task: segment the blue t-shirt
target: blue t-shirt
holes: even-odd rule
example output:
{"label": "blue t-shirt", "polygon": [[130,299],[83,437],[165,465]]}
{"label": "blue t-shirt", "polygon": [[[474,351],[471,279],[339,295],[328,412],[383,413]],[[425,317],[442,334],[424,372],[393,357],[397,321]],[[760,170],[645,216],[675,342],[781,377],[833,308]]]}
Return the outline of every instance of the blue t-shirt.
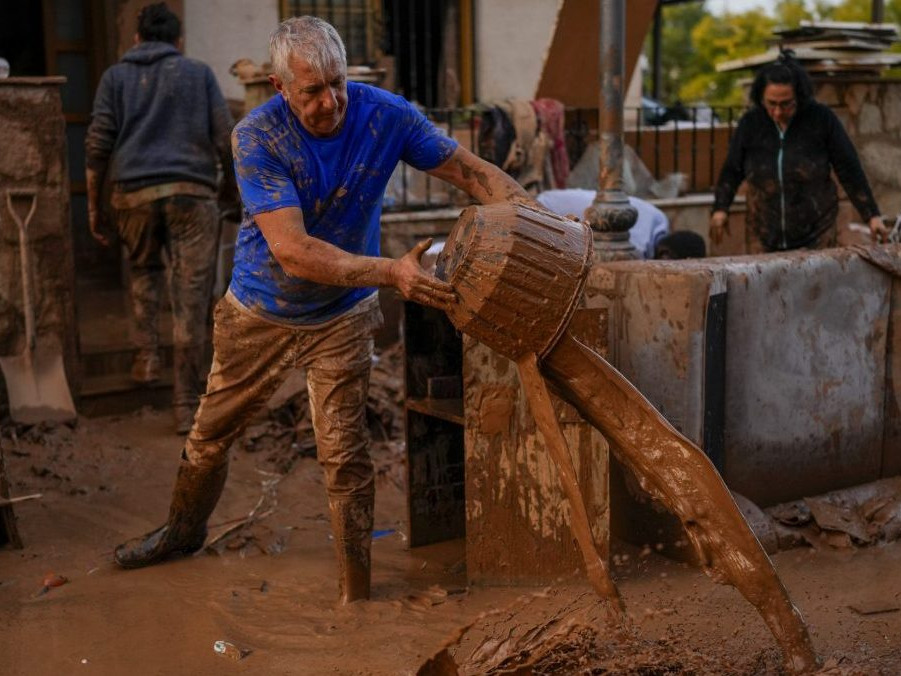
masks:
{"label": "blue t-shirt", "polygon": [[448,159],[457,147],[456,142],[443,134],[405,99],[369,85],[348,82],[348,107],[341,131],[331,138],[312,137],[303,127],[280,94],[255,109],[236,126],[232,138],[237,180],[244,208],[244,218],[237,237],[230,291],[246,308],[279,321],[300,324],[318,324],[342,314],[373,292],[373,288],[354,288],[323,285],[286,274],[273,255],[253,217],[257,214],[288,207],[301,207],[306,232],[355,255],[378,256],[380,251],[380,218],[383,193],[394,168],[401,159],[421,171],[435,168]]}

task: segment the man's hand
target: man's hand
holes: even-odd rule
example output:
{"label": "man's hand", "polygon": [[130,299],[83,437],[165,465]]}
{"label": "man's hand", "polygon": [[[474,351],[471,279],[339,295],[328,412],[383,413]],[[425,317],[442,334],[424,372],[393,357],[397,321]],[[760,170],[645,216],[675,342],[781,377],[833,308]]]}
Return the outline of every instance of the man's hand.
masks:
{"label": "man's hand", "polygon": [[109,231],[103,217],[103,213],[100,204],[103,180],[103,172],[86,167],[86,192],[89,230],[94,239],[103,246],[109,246],[110,240],[104,233]]}
{"label": "man's hand", "polygon": [[391,284],[398,289],[405,299],[446,311],[458,301],[452,286],[427,273],[421,266],[421,258],[425,251],[431,246],[432,240],[428,239],[419,242],[408,252],[402,257],[394,261],[391,268]]}
{"label": "man's hand", "polygon": [[881,217],[878,215],[873,217],[869,220],[868,224],[873,241],[879,243],[884,243],[888,241],[889,231]]}
{"label": "man's hand", "polygon": [[106,226],[99,209],[89,209],[88,216],[90,233],[97,242],[103,246],[110,246],[110,241],[104,233]]}
{"label": "man's hand", "polygon": [[709,227],[709,236],[712,243],[718,245],[722,242],[724,234],[729,234],[728,221],[728,213],[723,210],[716,210],[711,216]]}

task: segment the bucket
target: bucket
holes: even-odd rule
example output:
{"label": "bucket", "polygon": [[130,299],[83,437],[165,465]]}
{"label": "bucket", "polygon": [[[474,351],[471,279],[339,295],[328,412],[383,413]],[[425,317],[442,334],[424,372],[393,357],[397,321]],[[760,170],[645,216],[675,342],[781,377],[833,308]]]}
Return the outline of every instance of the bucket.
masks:
{"label": "bucket", "polygon": [[492,205],[472,206],[464,210],[451,232],[437,262],[437,276],[454,286],[460,301],[448,314],[454,326],[516,362],[526,354],[545,355],[555,344],[566,327],[579,300],[591,265],[593,246],[591,231],[587,225],[520,204],[501,203]]}

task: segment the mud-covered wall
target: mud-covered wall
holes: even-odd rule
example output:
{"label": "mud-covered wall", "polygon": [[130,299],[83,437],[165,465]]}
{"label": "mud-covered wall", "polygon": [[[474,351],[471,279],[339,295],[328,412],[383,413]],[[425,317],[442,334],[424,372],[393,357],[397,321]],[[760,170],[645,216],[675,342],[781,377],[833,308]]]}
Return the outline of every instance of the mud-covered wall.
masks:
{"label": "mud-covered wall", "polygon": [[[699,444],[711,435],[689,422],[718,402],[722,406],[721,430],[722,447],[714,459],[730,488],[763,505],[814,495],[896,474],[901,466],[898,321],[901,298],[896,297],[900,251],[897,245],[688,261],[611,263],[588,279],[588,304],[610,308],[610,359],[680,431]],[[725,355],[720,388],[711,390],[709,341],[712,318],[689,308],[703,309],[714,292],[697,283],[712,275],[725,278],[725,330],[715,344]]]}
{"label": "mud-covered wall", "polygon": [[[467,575],[472,582],[488,584],[545,583],[559,576],[568,576],[585,568],[570,529],[570,509],[564,495],[557,468],[536,425],[520,383],[516,364],[475,340],[465,335],[463,374],[464,384]],[[594,539],[602,557],[607,558],[609,551],[608,451],[603,435],[584,422],[573,407],[554,396],[554,407],[567,442],[586,504]],[[595,310],[577,310],[570,327],[574,335],[606,355],[607,312]]]}
{"label": "mud-covered wall", "polygon": [[[25,349],[23,288],[19,230],[7,207],[7,190],[37,190],[36,210],[27,228],[31,269],[36,336],[43,341],[57,341],[62,352],[69,382],[76,393],[79,377],[74,300],[74,273],[73,250],[69,219],[69,181],[67,164],[65,127],[60,98],[60,86],[65,78],[16,78],[0,79],[0,356],[19,354]],[[12,203],[23,220],[27,214],[31,200],[17,197]],[[7,401],[5,384],[0,390],[0,399],[4,408]]]}

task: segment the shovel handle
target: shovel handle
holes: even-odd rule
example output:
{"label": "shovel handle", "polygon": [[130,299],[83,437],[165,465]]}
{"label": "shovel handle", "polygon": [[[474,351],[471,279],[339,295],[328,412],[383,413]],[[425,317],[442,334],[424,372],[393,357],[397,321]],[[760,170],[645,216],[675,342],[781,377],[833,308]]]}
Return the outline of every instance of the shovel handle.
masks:
{"label": "shovel handle", "polygon": [[[22,273],[23,298],[26,339],[25,355],[29,358],[34,348],[35,342],[34,309],[31,282],[31,271],[29,249],[28,226],[36,210],[37,202],[37,189],[7,189],[6,194],[6,200],[7,208],[19,230],[20,257]],[[31,204],[24,221],[13,206],[13,201],[15,197],[22,198],[31,198]]]}

